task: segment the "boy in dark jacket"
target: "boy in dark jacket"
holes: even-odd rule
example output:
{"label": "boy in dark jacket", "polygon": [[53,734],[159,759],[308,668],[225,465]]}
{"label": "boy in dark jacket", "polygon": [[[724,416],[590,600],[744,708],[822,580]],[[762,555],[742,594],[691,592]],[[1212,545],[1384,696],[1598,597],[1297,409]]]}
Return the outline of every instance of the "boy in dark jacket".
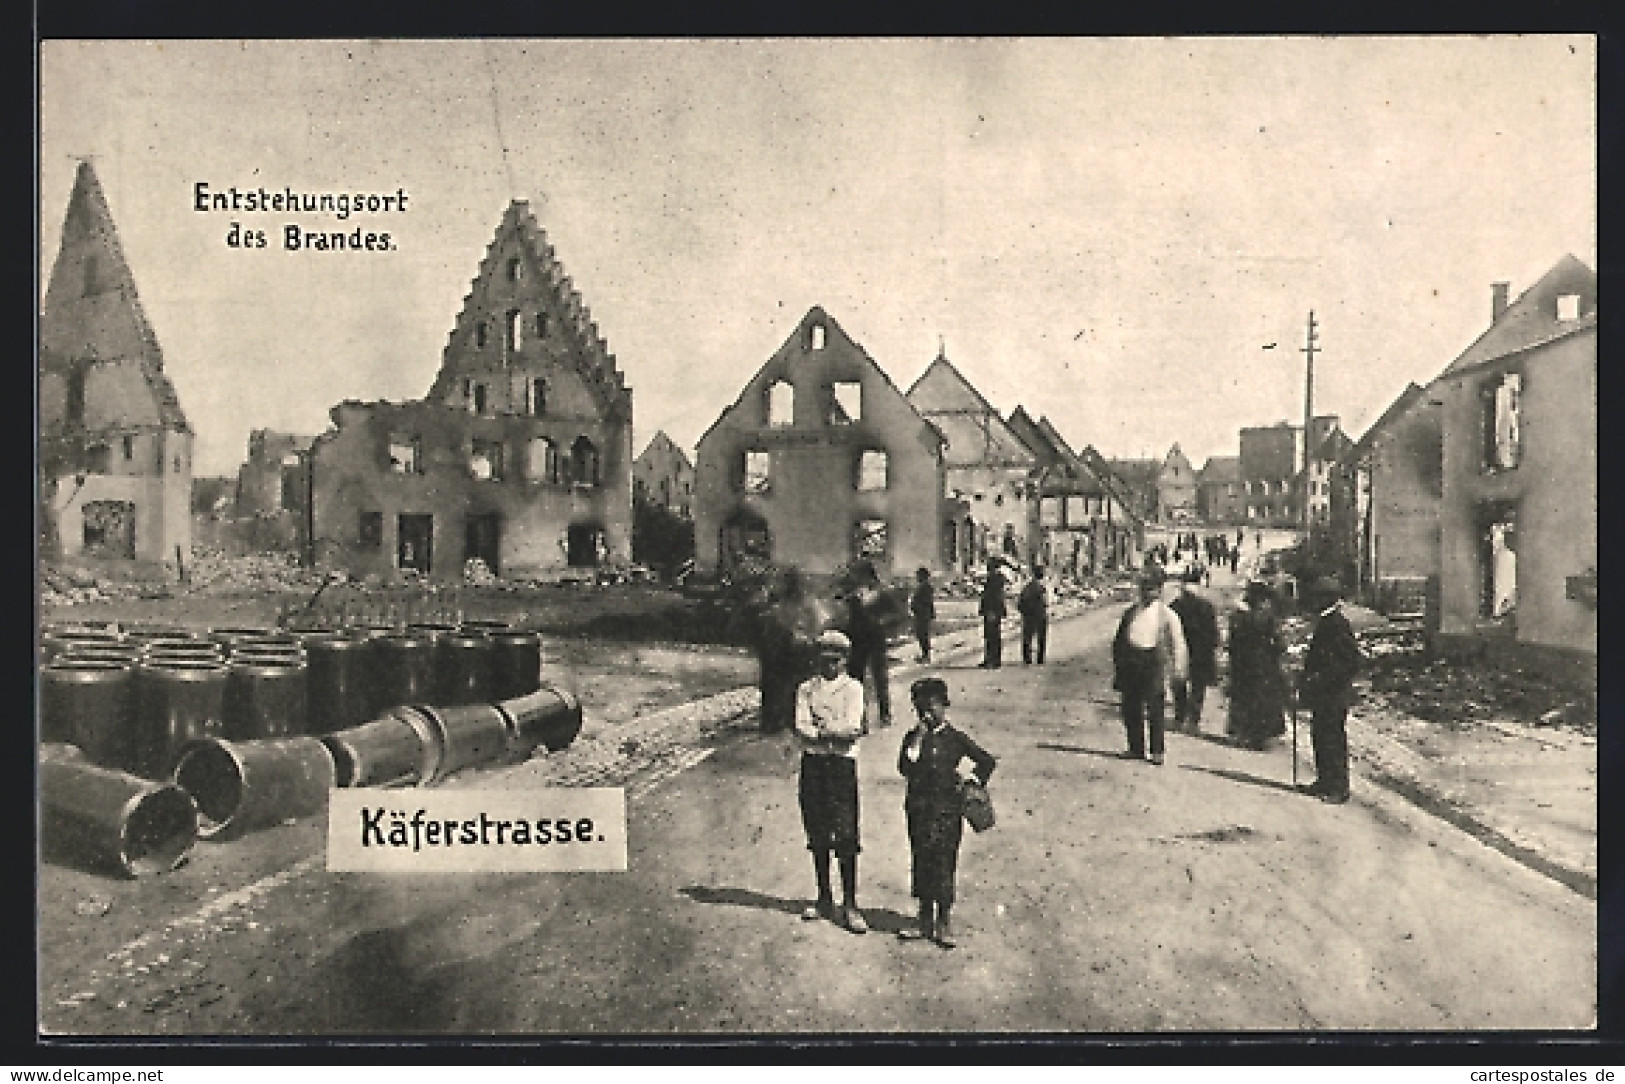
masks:
{"label": "boy in dark jacket", "polygon": [[898,935],[906,940],[933,939],[945,949],[956,945],[950,923],[950,911],[955,899],[954,882],[963,826],[963,801],[959,787],[958,765],[965,759],[973,761],[975,778],[985,785],[995,768],[995,759],[966,735],[947,723],[948,696],[946,684],[940,678],[928,677],[913,682],[910,695],[921,723],[904,738],[897,766],[907,781],[905,808],[911,852],[911,894],[919,900],[918,928],[906,928]]}

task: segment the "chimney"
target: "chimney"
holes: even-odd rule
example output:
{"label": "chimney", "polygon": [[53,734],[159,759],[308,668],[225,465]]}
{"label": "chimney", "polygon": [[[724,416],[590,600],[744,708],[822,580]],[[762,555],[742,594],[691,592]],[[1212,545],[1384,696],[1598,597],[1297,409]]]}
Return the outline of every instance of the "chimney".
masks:
{"label": "chimney", "polygon": [[1508,307],[1508,299],[1510,283],[1505,281],[1492,283],[1492,321],[1499,320]]}

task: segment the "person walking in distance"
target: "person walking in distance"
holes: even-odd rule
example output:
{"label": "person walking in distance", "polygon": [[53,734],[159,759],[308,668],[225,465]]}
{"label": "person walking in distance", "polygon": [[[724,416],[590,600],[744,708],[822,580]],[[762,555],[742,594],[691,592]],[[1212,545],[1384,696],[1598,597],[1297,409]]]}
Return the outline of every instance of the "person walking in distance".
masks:
{"label": "person walking in distance", "polygon": [[1216,683],[1216,658],[1220,635],[1217,616],[1213,604],[1195,590],[1204,573],[1194,566],[1185,576],[1180,592],[1169,606],[1179,618],[1188,651],[1188,672],[1186,680],[1175,685],[1175,728],[1185,733],[1200,734],[1200,721],[1207,689]]}
{"label": "person walking in distance", "polygon": [[918,901],[918,927],[903,929],[898,935],[905,940],[932,939],[946,949],[956,945],[949,914],[955,900],[955,876],[963,826],[963,801],[960,790],[959,764],[970,759],[976,779],[985,786],[995,767],[996,760],[967,735],[947,723],[949,700],[946,684],[937,677],[925,677],[914,682],[909,692],[920,723],[906,735],[899,754],[898,769],[907,781],[904,807],[911,853],[911,893]]}
{"label": "person walking in distance", "polygon": [[1164,757],[1164,714],[1168,687],[1186,679],[1188,661],[1187,648],[1179,617],[1160,598],[1164,577],[1159,571],[1144,572],[1139,582],[1139,598],[1124,611],[1113,640],[1114,688],[1120,692],[1130,760],[1146,758],[1146,734],[1149,727],[1151,763],[1162,765]]}
{"label": "person walking in distance", "polygon": [[1305,660],[1301,686],[1301,699],[1311,712],[1311,735],[1317,779],[1303,788],[1305,792],[1332,803],[1345,803],[1349,796],[1348,750],[1345,720],[1353,699],[1353,682],[1363,660],[1362,651],[1343,608],[1341,582],[1329,576],[1317,582],[1316,592],[1321,609]]}
{"label": "person walking in distance", "polygon": [[1040,665],[1044,664],[1047,642],[1048,612],[1049,596],[1044,567],[1035,560],[1031,567],[1031,575],[1018,594],[1017,609],[1021,619],[1022,655],[1024,664],[1032,664],[1035,660]]}
{"label": "person walking in distance", "polygon": [[861,683],[867,678],[872,680],[874,702],[878,712],[878,727],[889,727],[892,722],[889,692],[888,619],[896,614],[894,607],[882,590],[877,573],[871,561],[859,561],[853,571],[853,586],[847,598],[849,610],[847,633],[852,644],[847,673]]}
{"label": "person walking in distance", "polygon": [[997,557],[988,559],[986,580],[980,597],[979,612],[983,622],[984,656],[980,666],[984,668],[1000,668],[1002,664],[1002,622],[1006,614],[1006,594],[1007,582],[1001,570],[1001,562]]}
{"label": "person walking in distance", "polygon": [[[803,911],[802,919],[835,918],[855,934],[867,932],[867,924],[857,905],[857,859],[860,849],[856,747],[867,729],[864,717],[863,685],[844,671],[851,641],[833,629],[818,637],[819,671],[796,690],[795,733],[802,752],[798,796],[808,849],[812,853],[817,886],[817,901]],[[835,909],[830,874],[830,854],[838,857],[844,903],[838,915]]]}
{"label": "person walking in distance", "polygon": [[932,627],[935,617],[934,590],[929,569],[921,566],[916,573],[916,586],[910,597],[909,607],[919,651],[919,661],[928,663],[931,659],[931,645]]}

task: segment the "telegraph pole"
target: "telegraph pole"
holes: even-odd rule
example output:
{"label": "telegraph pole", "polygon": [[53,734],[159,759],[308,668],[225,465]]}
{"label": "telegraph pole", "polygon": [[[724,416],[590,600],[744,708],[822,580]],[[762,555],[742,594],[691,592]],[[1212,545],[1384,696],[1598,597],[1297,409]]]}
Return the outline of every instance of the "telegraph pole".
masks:
{"label": "telegraph pole", "polygon": [[1317,345],[1317,333],[1314,312],[1310,310],[1308,317],[1306,344],[1301,350],[1306,356],[1304,439],[1302,506],[1302,519],[1304,527],[1306,554],[1312,550],[1312,524],[1310,516],[1310,462],[1312,454],[1314,356],[1320,349]]}

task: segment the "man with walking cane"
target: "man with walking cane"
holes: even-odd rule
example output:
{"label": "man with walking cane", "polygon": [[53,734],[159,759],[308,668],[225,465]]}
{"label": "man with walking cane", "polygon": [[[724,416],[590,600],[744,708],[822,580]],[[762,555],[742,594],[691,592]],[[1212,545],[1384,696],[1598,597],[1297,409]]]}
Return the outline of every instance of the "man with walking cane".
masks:
{"label": "man with walking cane", "polygon": [[[1341,581],[1329,576],[1316,582],[1317,605],[1322,606],[1305,660],[1299,697],[1311,713],[1311,740],[1315,757],[1316,780],[1299,790],[1330,803],[1341,804],[1349,799],[1348,751],[1345,720],[1353,699],[1353,682],[1364,656],[1343,608]],[[1296,736],[1294,732],[1294,764],[1296,768]]]}

